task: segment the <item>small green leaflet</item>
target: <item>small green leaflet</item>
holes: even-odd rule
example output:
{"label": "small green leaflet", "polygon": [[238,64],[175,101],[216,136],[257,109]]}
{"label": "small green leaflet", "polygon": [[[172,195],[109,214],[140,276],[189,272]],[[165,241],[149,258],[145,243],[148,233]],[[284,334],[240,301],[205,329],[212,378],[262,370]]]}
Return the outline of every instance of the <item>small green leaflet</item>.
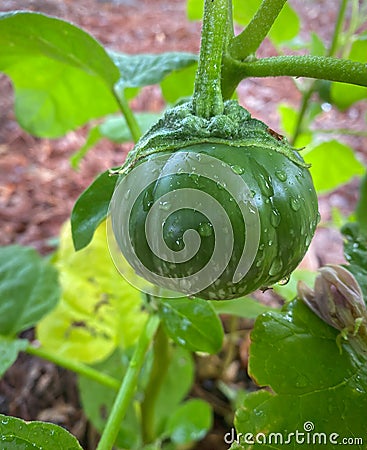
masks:
{"label": "small green leaflet", "polygon": [[7,336],[12,336],[33,326],[46,314],[52,310],[56,305],[60,296],[60,291],[57,272],[54,267],[39,255],[34,249],[17,245],[12,245],[0,248],[0,335]]}
{"label": "small green leaflet", "polygon": [[63,428],[54,424],[39,421],[29,422],[24,421],[18,418],[8,416],[0,414],[0,426],[1,446],[2,450],[80,450],[82,449],[75,437]]}
{"label": "small green leaflet", "polygon": [[1,336],[0,337],[0,379],[5,372],[10,368],[17,358],[19,351],[22,351],[26,349],[28,345],[28,341],[24,339],[13,339]]}

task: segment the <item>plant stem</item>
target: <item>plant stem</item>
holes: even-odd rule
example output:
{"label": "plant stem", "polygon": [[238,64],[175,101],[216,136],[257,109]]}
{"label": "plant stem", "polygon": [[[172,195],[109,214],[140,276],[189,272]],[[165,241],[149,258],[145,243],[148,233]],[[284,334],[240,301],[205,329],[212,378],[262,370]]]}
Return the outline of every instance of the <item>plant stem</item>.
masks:
{"label": "plant stem", "polygon": [[228,51],[232,58],[239,60],[243,60],[250,55],[255,53],[267,35],[277,17],[278,16],[287,0],[263,0],[254,17],[243,31],[233,39],[229,46]]}
{"label": "plant stem", "polygon": [[155,425],[154,421],[155,417],[155,404],[170,362],[170,352],[167,335],[161,325],[158,329],[155,337],[153,351],[154,355],[153,364],[147,386],[144,395],[144,400],[141,407],[142,427],[143,442],[146,444],[152,442],[155,437]]}
{"label": "plant stem", "polygon": [[[290,140],[291,145],[294,145],[298,137],[302,130],[303,122],[308,108],[309,102],[315,89],[316,85],[314,81],[303,94],[302,97],[301,108],[300,108],[296,123],[293,134]],[[336,54],[338,46],[339,37],[343,24],[347,4],[347,0],[341,0],[337,20],[334,29],[332,39],[327,55],[328,57],[332,57]]]}
{"label": "plant stem", "polygon": [[111,450],[115,441],[122,421],[125,415],[135,390],[138,376],[144,362],[146,353],[153,339],[155,333],[159,324],[159,319],[157,315],[151,314],[148,319],[144,328],[140,336],[135,350],[126,373],[123,380],[116,398],[113,407],[96,450]]}
{"label": "plant stem", "polygon": [[223,93],[224,98],[230,98],[234,90],[243,78],[252,77],[285,76],[306,77],[348,83],[363,86],[367,86],[367,65],[360,62],[330,57],[316,56],[283,56],[263,58],[247,62],[242,62],[226,59],[226,63],[223,72],[223,86],[225,86]]}
{"label": "plant stem", "polygon": [[135,144],[140,138],[142,133],[139,125],[130,107],[129,106],[124,94],[122,93],[118,93],[114,90],[114,95],[116,100],[123,115],[124,116],[132,137]]}
{"label": "plant stem", "polygon": [[29,344],[25,351],[27,353],[41,358],[51,362],[57,365],[72,371],[80,375],[84,376],[105,386],[113,389],[118,390],[121,383],[116,379],[108,375],[102,373],[82,363],[61,356],[56,353],[52,353],[48,351],[41,348],[34,347],[33,345]]}
{"label": "plant stem", "polygon": [[223,113],[223,100],[221,90],[221,79],[222,57],[228,34],[227,32],[228,18],[228,0],[205,0],[201,44],[198,67],[195,80],[195,85],[193,97],[193,103],[195,114],[200,117],[207,118]]}

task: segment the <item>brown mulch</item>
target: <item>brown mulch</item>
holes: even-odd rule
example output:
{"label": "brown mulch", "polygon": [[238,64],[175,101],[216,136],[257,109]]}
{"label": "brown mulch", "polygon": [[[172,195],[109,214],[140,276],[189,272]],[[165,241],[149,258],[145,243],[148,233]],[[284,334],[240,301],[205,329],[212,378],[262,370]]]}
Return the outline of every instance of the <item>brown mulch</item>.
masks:
{"label": "brown mulch", "polygon": [[[83,145],[88,127],[68,133],[63,139],[40,139],[29,135],[18,126],[14,115],[11,82],[0,73],[0,246],[15,243],[32,246],[44,254],[52,250],[61,225],[70,215],[75,200],[99,173],[122,162],[131,145],[117,145],[104,139],[84,159],[79,170],[73,171],[68,158]],[[86,30],[109,48],[127,53],[161,52],[173,50],[197,52],[200,44],[200,24],[187,21],[184,0],[62,0],[28,0],[1,0],[0,11],[27,9],[38,11],[69,20]],[[29,420],[48,420],[66,427],[78,438],[86,450],[95,448],[96,434],[81,410],[75,385],[75,376],[69,372],[37,358],[21,355],[0,382],[0,413],[9,414]],[[256,117],[266,122],[273,130],[279,130],[277,104],[285,102],[297,108],[301,98],[292,80],[285,78],[243,80],[238,90],[240,102]],[[223,436],[231,427],[231,413],[227,402],[215,384],[216,365],[220,364],[218,355],[204,361],[197,360],[197,382],[193,389],[193,395],[208,399],[215,407],[215,425],[206,440],[198,445],[198,449],[222,450],[229,447],[223,441]],[[320,228],[303,263],[305,267],[315,269],[322,264],[343,262],[342,241],[339,231],[328,228]],[[331,31],[330,26],[336,13],[333,0],[314,2],[297,1],[291,2],[306,20],[302,35],[307,38],[311,28],[330,41]],[[253,389],[253,384],[246,374],[249,323],[241,321],[242,337],[236,344],[232,363],[226,369],[225,380],[247,389]],[[358,104],[343,113],[334,109],[318,118],[317,127],[365,129],[366,104]],[[320,210],[323,221],[329,222],[333,208],[338,208],[345,214],[352,212],[357,198],[358,183],[353,181],[346,186],[320,200]],[[132,104],[133,110],[160,111],[164,105],[158,87],[146,87]],[[355,137],[341,138],[353,147],[361,160],[367,163],[367,138]],[[262,56],[275,54],[275,49],[266,41],[259,52]]]}

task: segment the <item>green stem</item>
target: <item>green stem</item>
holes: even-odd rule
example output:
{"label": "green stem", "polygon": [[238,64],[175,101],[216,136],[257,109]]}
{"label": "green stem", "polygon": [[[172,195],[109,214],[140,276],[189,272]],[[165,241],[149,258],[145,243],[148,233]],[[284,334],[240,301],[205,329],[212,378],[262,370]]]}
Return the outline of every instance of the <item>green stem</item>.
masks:
{"label": "green stem", "polygon": [[49,361],[57,365],[72,371],[80,375],[84,376],[105,386],[113,389],[118,390],[120,385],[119,381],[112,377],[102,373],[86,365],[81,363],[61,356],[56,353],[45,350],[34,346],[29,344],[25,351],[27,353],[41,358]]}
{"label": "green stem", "polygon": [[123,93],[118,93],[114,91],[114,95],[117,102],[122,113],[123,114],[129,129],[134,142],[135,144],[139,140],[142,134],[140,127]]}
{"label": "green stem", "polygon": [[[301,108],[300,108],[292,138],[290,140],[292,145],[294,145],[298,137],[301,132],[303,125],[304,118],[306,114],[308,108],[309,102],[315,89],[315,81],[309,87],[303,94],[302,99]],[[337,51],[339,36],[343,25],[345,13],[346,12],[347,0],[341,0],[337,20],[335,25],[331,44],[327,53],[327,57],[331,57],[335,55]]]}
{"label": "green stem", "polygon": [[154,421],[155,417],[155,404],[170,362],[170,350],[167,336],[161,324],[158,330],[155,337],[153,351],[153,364],[147,386],[144,395],[144,400],[141,407],[142,427],[143,442],[146,444],[152,442],[155,437],[155,425]]}
{"label": "green stem", "polygon": [[247,62],[241,62],[226,58],[223,74],[223,86],[225,86],[223,93],[224,98],[230,98],[234,90],[243,78],[254,77],[284,76],[305,77],[348,83],[363,86],[367,86],[367,65],[360,62],[330,57],[316,56],[306,56],[283,56],[263,58]]}
{"label": "green stem", "polygon": [[223,113],[223,100],[221,90],[221,79],[222,57],[228,35],[227,31],[228,21],[228,0],[205,0],[201,44],[198,67],[196,75],[194,92],[193,97],[193,105],[196,116],[207,118]]}
{"label": "green stem", "polygon": [[137,384],[137,379],[144,362],[146,354],[159,324],[159,319],[157,315],[151,314],[148,319],[144,328],[140,336],[135,350],[125,375],[114,403],[113,407],[96,450],[111,450],[113,446],[120,428],[121,423],[132,398]]}
{"label": "green stem", "polygon": [[267,35],[287,0],[263,0],[254,17],[243,31],[233,39],[229,46],[228,50],[231,57],[238,60],[243,60],[250,55],[255,53]]}
{"label": "green stem", "polygon": [[338,48],[339,37],[341,32],[344,21],[345,11],[346,13],[347,1],[349,0],[341,0],[341,3],[339,9],[337,20],[335,25],[331,44],[330,45],[329,50],[327,54],[329,56],[333,56],[335,55]]}

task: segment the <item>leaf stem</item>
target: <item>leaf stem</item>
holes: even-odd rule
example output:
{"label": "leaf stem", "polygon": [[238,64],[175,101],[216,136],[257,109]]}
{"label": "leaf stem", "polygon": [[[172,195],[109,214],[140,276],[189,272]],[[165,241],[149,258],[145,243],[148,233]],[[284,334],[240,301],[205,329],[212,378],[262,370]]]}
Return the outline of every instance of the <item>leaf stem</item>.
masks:
{"label": "leaf stem", "polygon": [[201,44],[198,67],[195,80],[193,99],[194,110],[197,116],[207,118],[223,113],[223,100],[221,90],[221,79],[222,57],[228,35],[227,31],[228,21],[228,0],[205,0]]}
{"label": "leaf stem", "polygon": [[116,439],[120,426],[133,395],[136,387],[137,379],[144,362],[146,353],[153,339],[155,333],[159,324],[159,318],[156,314],[151,314],[148,319],[139,339],[133,355],[121,385],[113,406],[97,448],[97,450],[111,450]]}
{"label": "leaf stem", "polygon": [[226,58],[226,62],[223,72],[223,86],[225,86],[223,93],[224,98],[230,98],[234,90],[243,78],[254,77],[285,76],[306,77],[340,82],[363,86],[367,86],[367,65],[360,62],[331,57],[304,55],[299,56],[280,56],[257,59],[253,61],[241,62]]}
{"label": "leaf stem", "polygon": [[117,93],[114,89],[113,93],[121,111],[124,116],[132,137],[135,144],[139,140],[142,134],[141,130],[137,121],[130,107],[129,106],[124,94],[122,93]]}
{"label": "leaf stem", "polygon": [[287,0],[263,0],[255,15],[244,30],[232,40],[228,48],[230,56],[238,60],[243,60],[250,55],[255,53],[267,35]]}
{"label": "leaf stem", "polygon": [[108,375],[102,373],[84,364],[74,360],[60,356],[60,355],[54,352],[50,352],[44,349],[36,347],[30,343],[24,352],[41,358],[51,362],[57,365],[72,371],[80,375],[84,376],[105,386],[113,389],[118,390],[121,383],[116,379]]}

